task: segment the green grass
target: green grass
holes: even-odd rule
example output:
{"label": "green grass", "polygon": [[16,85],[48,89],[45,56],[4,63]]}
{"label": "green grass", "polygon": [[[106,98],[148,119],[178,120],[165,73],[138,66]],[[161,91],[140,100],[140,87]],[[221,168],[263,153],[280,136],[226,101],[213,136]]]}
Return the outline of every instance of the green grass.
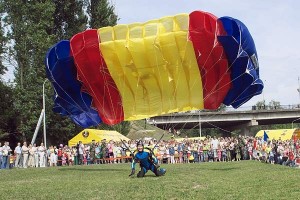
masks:
{"label": "green grass", "polygon": [[1,180],[0,189],[0,199],[223,199],[299,199],[300,195],[299,187],[300,175],[300,169],[268,164],[252,161],[240,161],[242,162],[187,164],[163,165],[167,170],[166,176],[156,178],[152,172],[148,172],[144,178],[133,178],[127,177],[131,170],[129,164],[114,164],[87,166],[64,167],[29,169],[0,170],[0,176]]}

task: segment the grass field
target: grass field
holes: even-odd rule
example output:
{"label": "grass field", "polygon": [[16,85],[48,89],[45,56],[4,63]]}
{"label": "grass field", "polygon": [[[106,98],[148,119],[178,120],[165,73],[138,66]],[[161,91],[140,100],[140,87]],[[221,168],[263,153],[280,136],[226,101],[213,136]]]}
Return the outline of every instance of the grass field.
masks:
{"label": "grass field", "polygon": [[129,164],[114,164],[87,166],[64,167],[29,169],[0,170],[0,199],[223,199],[300,199],[299,180],[300,182],[300,169],[268,164],[252,161],[240,161],[242,162],[187,164],[165,165],[161,166],[167,169],[166,175],[162,177],[155,177],[152,172],[148,172],[144,178],[133,178],[127,177],[131,170]]}

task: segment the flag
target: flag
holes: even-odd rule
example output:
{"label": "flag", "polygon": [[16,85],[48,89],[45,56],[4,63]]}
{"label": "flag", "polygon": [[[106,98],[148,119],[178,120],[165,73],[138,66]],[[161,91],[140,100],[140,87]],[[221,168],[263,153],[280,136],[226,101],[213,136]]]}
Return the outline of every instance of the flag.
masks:
{"label": "flag", "polygon": [[263,138],[265,142],[267,141],[269,137],[266,132],[267,131],[264,131],[264,135]]}

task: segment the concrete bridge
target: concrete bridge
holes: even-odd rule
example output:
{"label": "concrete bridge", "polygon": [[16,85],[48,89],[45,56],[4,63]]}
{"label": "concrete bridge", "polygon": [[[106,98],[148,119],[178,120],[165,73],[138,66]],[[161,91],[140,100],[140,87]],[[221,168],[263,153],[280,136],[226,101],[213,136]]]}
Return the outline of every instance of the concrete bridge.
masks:
{"label": "concrete bridge", "polygon": [[219,128],[231,131],[237,129],[247,129],[247,127],[258,125],[281,124],[286,124],[290,123],[292,127],[296,123],[300,123],[300,108],[298,107],[291,109],[283,109],[261,110],[235,111],[211,112],[197,111],[193,111],[189,113],[177,113],[154,117],[147,119],[148,123],[156,126],[162,129],[167,130],[170,128],[181,129],[186,129],[213,128]]}

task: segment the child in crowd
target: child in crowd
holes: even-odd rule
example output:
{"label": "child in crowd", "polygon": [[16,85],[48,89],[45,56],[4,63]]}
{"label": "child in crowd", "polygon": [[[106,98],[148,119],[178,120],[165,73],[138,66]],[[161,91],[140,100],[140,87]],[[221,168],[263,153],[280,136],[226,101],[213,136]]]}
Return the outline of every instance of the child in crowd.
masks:
{"label": "child in crowd", "polygon": [[222,155],[222,151],[220,147],[219,147],[217,151],[217,155],[218,155],[217,161],[221,162]]}
{"label": "child in crowd", "polygon": [[62,166],[66,166],[67,158],[66,159],[66,155],[67,154],[63,153],[61,158],[62,164]]}
{"label": "child in crowd", "polygon": [[259,162],[259,153],[256,148],[253,148],[253,160],[258,160]]}
{"label": "child in crowd", "polygon": [[85,152],[83,155],[83,161],[84,165],[87,165],[87,154]]}
{"label": "child in crowd", "polygon": [[174,155],[175,163],[179,163],[179,159],[178,146],[179,145],[175,144],[174,149]]}
{"label": "child in crowd", "polygon": [[199,158],[199,162],[204,162],[203,146],[202,141],[199,145],[198,152]]}
{"label": "child in crowd", "polygon": [[239,147],[236,147],[235,149],[236,157],[236,161],[240,161],[241,159],[241,152]]}
{"label": "child in crowd", "polygon": [[183,163],[183,152],[184,151],[180,150],[179,155],[179,163]]}
{"label": "child in crowd", "polygon": [[267,153],[265,149],[264,148],[261,152],[261,161],[263,162],[267,162]]}
{"label": "child in crowd", "polygon": [[69,150],[67,158],[68,158],[69,167],[70,165],[71,167],[74,163],[74,155],[71,150],[70,152]]}
{"label": "child in crowd", "polygon": [[156,155],[156,157],[158,161],[158,164],[161,164],[162,162],[162,157],[159,150],[158,152],[157,150]]}
{"label": "child in crowd", "polygon": [[295,162],[295,167],[296,167],[300,168],[300,156],[299,153],[296,157]]}
{"label": "child in crowd", "polygon": [[122,148],[119,146],[118,146],[115,152],[116,152],[117,163],[121,163],[122,153]]}
{"label": "child in crowd", "polygon": [[253,148],[251,144],[249,144],[248,148],[248,152],[250,160],[252,160],[253,156]]}
{"label": "child in crowd", "polygon": [[229,146],[226,146],[226,152],[227,162],[231,161],[230,162],[232,161],[231,154]]}
{"label": "child in crowd", "polygon": [[226,162],[227,158],[227,152],[225,148],[223,148],[222,151],[222,162]]}
{"label": "child in crowd", "polygon": [[193,154],[191,154],[188,159],[189,159],[189,163],[194,163],[194,158]]}
{"label": "child in crowd", "polygon": [[10,156],[9,163],[9,167],[11,170],[14,166],[14,156]]}
{"label": "child in crowd", "polygon": [[208,162],[213,162],[214,160],[214,154],[213,150],[209,151],[208,152]]}
{"label": "child in crowd", "polygon": [[273,148],[269,153],[269,162],[272,164],[274,164],[275,158],[274,160],[275,152]]}
{"label": "child in crowd", "polygon": [[170,158],[170,162],[171,164],[175,164],[175,149],[173,145],[174,144],[170,144],[169,149],[168,147]]}

